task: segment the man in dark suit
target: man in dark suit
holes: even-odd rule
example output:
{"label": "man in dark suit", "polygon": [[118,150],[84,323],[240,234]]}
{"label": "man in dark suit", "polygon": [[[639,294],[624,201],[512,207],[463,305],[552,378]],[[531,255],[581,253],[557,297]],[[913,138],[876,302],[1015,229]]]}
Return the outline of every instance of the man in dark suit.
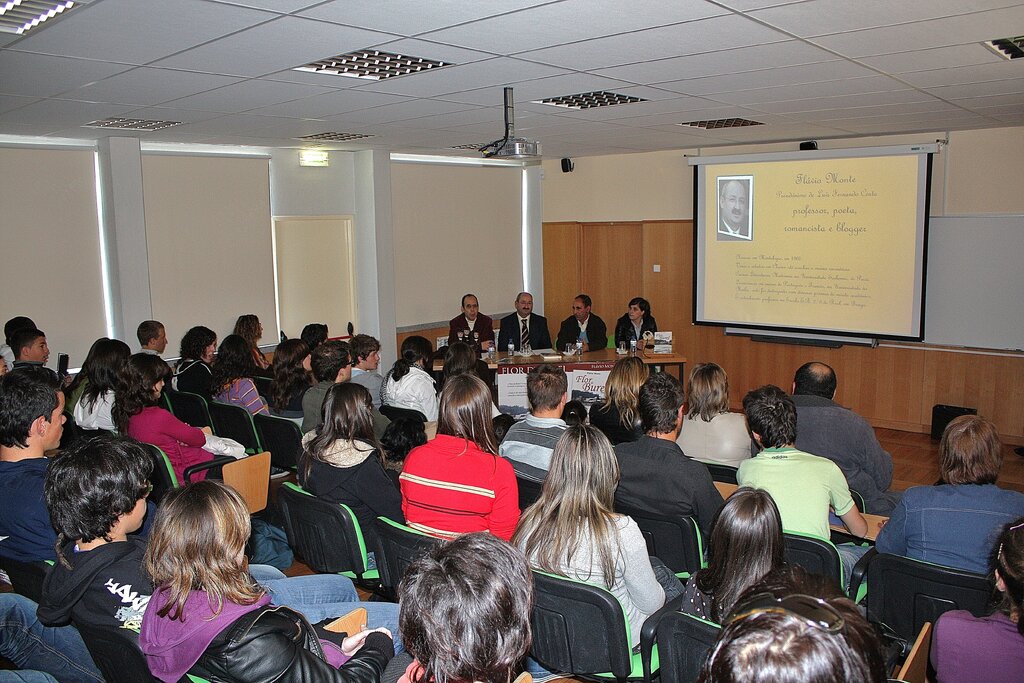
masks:
{"label": "man in dark suit", "polygon": [[572,308],[573,315],[562,321],[557,337],[557,350],[564,350],[567,345],[573,344],[578,340],[583,342],[583,351],[599,350],[605,348],[607,344],[607,332],[605,322],[598,316],[591,313],[592,300],[587,294],[580,294],[574,299]]}
{"label": "man in dark suit", "polygon": [[460,340],[459,333],[463,335],[462,341],[467,342],[479,352],[486,351],[492,347],[494,342],[493,322],[491,318],[479,312],[479,305],[477,297],[472,294],[465,294],[462,299],[461,307],[463,312],[450,321],[448,344],[451,345]]}
{"label": "man in dark suit", "polygon": [[527,338],[532,349],[552,348],[552,344],[546,318],[532,313],[533,305],[533,296],[527,292],[520,292],[515,301],[516,312],[502,319],[499,332],[498,345],[499,350],[507,350],[509,343],[513,344],[515,350],[521,350],[523,338]]}

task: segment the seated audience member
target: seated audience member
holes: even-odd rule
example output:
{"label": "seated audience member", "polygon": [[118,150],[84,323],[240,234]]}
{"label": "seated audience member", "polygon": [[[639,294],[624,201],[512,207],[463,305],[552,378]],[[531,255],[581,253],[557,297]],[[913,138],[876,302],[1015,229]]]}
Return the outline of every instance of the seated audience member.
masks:
{"label": "seated audience member", "polygon": [[152,320],[146,320],[139,324],[137,331],[137,337],[139,341],[142,353],[148,353],[160,356],[167,347],[167,337],[164,325],[158,321]]}
{"label": "seated audience member", "polygon": [[431,361],[433,349],[429,341],[421,336],[414,335],[407,338],[402,343],[400,356],[384,380],[382,392],[382,401],[386,405],[417,411],[424,415],[428,422],[436,421],[438,417],[438,399],[434,381],[430,374],[428,365]]}
{"label": "seated audience member", "polygon": [[450,538],[467,532],[488,531],[505,540],[510,539],[519,519],[518,488],[511,464],[497,455],[497,448],[490,411],[490,392],[480,379],[472,375],[462,375],[452,379],[442,390],[436,437],[408,454],[400,479],[404,514],[409,526],[433,535]]}
{"label": "seated audience member", "polygon": [[[200,429],[185,424],[168,411],[158,405],[165,380],[170,373],[169,367],[160,357],[149,354],[138,353],[131,356],[122,376],[122,380],[115,394],[115,401],[112,414],[119,433],[158,447],[169,457],[178,483],[185,483],[184,471],[187,467],[211,460],[213,456],[202,448],[206,445],[206,434]],[[194,481],[203,480],[207,474],[203,471],[192,476]]]}
{"label": "seated audience member", "polygon": [[399,486],[399,476],[409,453],[415,448],[428,442],[424,423],[416,419],[403,417],[393,421],[388,425],[380,439],[381,451],[384,457],[383,464],[388,475],[396,486]]}
{"label": "seated audience member", "polygon": [[527,341],[532,349],[540,349],[553,348],[546,318],[532,312],[533,308],[533,296],[527,292],[520,292],[514,302],[515,312],[501,320],[498,341],[499,350],[505,351],[511,343],[516,351],[522,351],[522,341]]}
{"label": "seated audience member", "polygon": [[15,593],[2,592],[0,596],[0,658],[8,660],[17,670],[0,670],[0,681],[7,683],[104,683],[104,678],[93,662],[79,632],[72,626],[52,628],[42,625],[37,615],[38,604],[23,596]]}
{"label": "seated audience member", "polygon": [[[488,367],[487,363],[480,359],[472,346],[464,342],[456,342],[445,347],[442,374],[442,381],[441,386],[452,377],[462,374],[469,373],[481,378],[490,387],[493,383],[493,374]],[[501,414],[496,406],[492,406],[492,417]]]}
{"label": "seated audience member", "polygon": [[1002,525],[1024,515],[1024,494],[1001,488],[995,485],[1002,462],[1002,447],[995,424],[977,415],[963,415],[951,421],[945,430],[939,448],[940,485],[913,487],[905,491],[876,540],[877,551],[985,574],[989,569],[988,557]]}
{"label": "seated audience member", "polygon": [[465,342],[478,353],[490,349],[494,344],[493,319],[479,312],[479,305],[477,297],[472,294],[465,294],[462,298],[461,308],[462,313],[449,321],[449,328],[448,343],[449,347],[459,341]]}
{"label": "seated audience member", "polygon": [[211,385],[215,400],[239,406],[245,409],[251,414],[270,414],[265,399],[259,394],[253,379],[261,371],[254,363],[250,348],[243,338],[235,334],[227,336],[221,343],[216,359],[212,367]]}
{"label": "seated audience member", "polygon": [[15,332],[11,338],[11,346],[15,356],[15,360],[13,364],[13,370],[21,367],[44,366],[48,361],[50,354],[45,333],[35,328],[24,328]]}
{"label": "seated audience member", "polygon": [[[76,424],[83,429],[92,430],[100,429],[110,431],[116,430],[112,415],[115,393],[125,367],[131,355],[129,346],[118,339],[100,338],[92,346],[80,374],[84,388],[77,403],[73,404],[73,416]],[[74,396],[73,388],[69,388]]]}
{"label": "seated audience member", "polygon": [[233,334],[242,337],[245,341],[253,362],[259,370],[266,370],[270,364],[266,357],[259,348],[258,343],[262,336],[264,329],[257,315],[251,314],[247,314],[239,317],[236,321]]}
{"label": "seated audience member", "polygon": [[605,399],[603,403],[594,406],[590,412],[590,423],[599,428],[609,439],[613,445],[638,439],[643,434],[639,410],[639,390],[649,376],[649,369],[640,358],[632,357],[618,360],[612,368],[605,386]]}
{"label": "seated audience member", "polygon": [[508,431],[515,423],[515,419],[513,416],[506,414],[501,414],[492,418],[492,423],[495,435],[496,442],[499,444],[503,441]]}
{"label": "seated audience member", "polygon": [[311,370],[316,384],[306,391],[302,400],[303,413],[302,432],[307,433],[319,427],[323,418],[322,408],[325,396],[334,384],[349,381],[352,372],[348,344],[340,341],[330,341],[319,345],[311,354]]}
{"label": "seated audience member", "polygon": [[582,342],[582,348],[584,352],[600,350],[606,348],[608,339],[606,325],[600,317],[591,312],[592,300],[587,294],[580,294],[573,301],[572,308],[573,314],[567,318],[561,323],[556,342],[556,350],[563,351],[567,346]]}
{"label": "seated audience member", "polygon": [[723,500],[705,466],[687,457],[676,443],[683,413],[684,397],[680,382],[666,372],[651,374],[639,391],[639,406],[644,435],[637,440],[620,444],[614,448],[622,477],[615,493],[615,501],[636,510],[668,516],[693,516],[703,535],[709,537],[713,520],[723,504]]}
{"label": "seated audience member", "polygon": [[15,359],[15,355],[12,343],[14,333],[21,329],[36,329],[38,325],[31,319],[24,316],[17,316],[6,321],[4,328],[4,344],[0,345],[0,357],[6,362],[8,369],[12,369]]}
{"label": "seated audience member", "polygon": [[[800,451],[794,445],[797,429],[797,412],[792,400],[778,387],[767,385],[745,394],[743,405],[748,427],[761,450],[757,456],[741,463],[737,475],[739,485],[766,490],[773,498],[780,512],[784,530],[809,534],[824,539],[830,538],[829,509],[833,510],[853,536],[862,537],[868,532],[867,523],[855,506],[845,479],[837,465],[830,460]],[[838,548],[847,582],[857,560],[867,549],[841,543]]]}
{"label": "seated audience member", "polygon": [[404,524],[401,494],[387,475],[381,462],[381,448],[373,431],[372,401],[365,387],[346,382],[331,386],[324,401],[322,426],[304,436],[302,452],[299,459],[299,481],[306,489],[319,498],[347,505],[356,516],[368,548],[376,547],[375,518],[382,516]]}
{"label": "seated audience member", "polygon": [[289,418],[303,418],[302,399],[314,382],[311,367],[311,357],[306,343],[300,339],[287,339],[277,346],[271,367],[272,377],[270,388],[269,407],[271,414]]}
{"label": "seated audience member", "polygon": [[538,365],[531,369],[527,376],[527,395],[531,412],[510,427],[499,447],[499,454],[510,461],[517,476],[537,482],[543,481],[547,473],[554,445],[567,426],[561,417],[566,401],[567,378],[563,369],[553,365]]}
{"label": "seated audience member", "polygon": [[688,385],[688,412],[684,418],[678,441],[679,445],[688,456],[699,461],[736,467],[751,456],[751,442],[743,414],[729,412],[729,391],[727,374],[715,363],[697,364],[690,373]]}
{"label": "seated audience member", "polygon": [[642,340],[644,333],[658,331],[656,320],[651,314],[651,308],[649,302],[640,296],[629,300],[627,312],[617,320],[615,335],[616,346],[624,345],[628,349],[631,341],[636,341],[638,351],[642,348]]}
{"label": "seated audience member", "polygon": [[889,515],[900,496],[899,492],[887,491],[892,482],[893,464],[891,455],[881,447],[871,426],[860,416],[834,402],[837,385],[836,375],[832,368],[823,363],[811,362],[800,367],[795,374],[792,391],[800,426],[795,445],[800,450],[827,458],[837,464],[842,471],[850,488],[859,492],[864,498],[867,511],[873,514]]}
{"label": "seated audience member", "polygon": [[726,501],[713,523],[709,545],[707,567],[696,572],[687,583],[680,611],[719,623],[730,613],[736,601],[744,591],[784,565],[784,543],[781,518],[774,502],[766,491],[740,487]]}
{"label": "seated audience member", "polygon": [[9,368],[7,363],[5,359],[0,358],[0,376],[7,374]]}
{"label": "seated audience member", "polygon": [[139,644],[155,677],[167,683],[175,683],[187,673],[215,681],[377,681],[394,650],[386,628],[346,636],[340,645],[322,640],[299,612],[271,605],[271,598],[263,587],[254,583],[246,570],[244,547],[250,533],[250,518],[244,502],[236,492],[216,482],[202,482],[167,492],[159,509],[143,564],[156,586],[142,621]]}
{"label": "seated audience member", "polygon": [[45,489],[46,503],[57,537],[57,561],[46,577],[38,616],[45,625],[58,626],[72,623],[77,627],[114,629],[132,641],[136,640],[152,589],[149,577],[143,573],[141,564],[146,545],[144,538],[127,535],[140,529],[146,516],[152,461],[144,447],[136,441],[122,437],[96,437],[76,443],[55,459],[47,475]]}
{"label": "seated audience member", "polygon": [[588,413],[586,405],[578,400],[567,401],[562,412],[562,419],[566,422],[567,426],[575,426],[587,423]]}
{"label": "seated audience member", "polygon": [[0,556],[22,562],[53,560],[56,535],[51,525],[43,497],[44,482],[49,461],[45,454],[59,446],[64,422],[64,397],[56,374],[44,368],[19,368],[0,377],[0,537],[5,537],[0,543]]}
{"label": "seated audience member", "polygon": [[305,326],[300,334],[300,338],[307,343],[311,353],[319,345],[328,340],[329,334],[328,325],[320,323],[310,323]]}
{"label": "seated audience member", "polygon": [[208,401],[212,400],[212,365],[216,357],[217,349],[217,334],[205,326],[197,326],[189,329],[183,337],[180,344],[180,358],[177,364],[172,382],[173,389],[199,395]]}
{"label": "seated audience member", "polygon": [[999,601],[997,608],[991,615],[979,618],[966,611],[958,610],[945,612],[936,622],[932,640],[931,661],[937,675],[936,683],[973,683],[980,680],[989,683],[1017,683],[1024,679],[1024,621],[1021,617],[1024,606],[1024,519],[1018,519],[1004,526],[993,547],[992,564]]}
{"label": "seated audience member", "polygon": [[359,334],[352,337],[349,343],[353,364],[350,382],[366,387],[370,393],[375,406],[378,410],[381,405],[381,390],[383,379],[377,370],[381,361],[380,350],[381,346],[379,341],[370,335]]}
{"label": "seated audience member", "polygon": [[531,563],[543,571],[602,585],[615,595],[622,606],[630,628],[630,647],[639,644],[640,630],[645,620],[669,600],[682,594],[683,586],[673,574],[658,561],[659,571],[655,572],[642,534],[632,518],[614,512],[614,496],[619,470],[611,445],[601,432],[590,426],[576,426],[565,430],[555,445],[550,468],[537,501],[527,508],[512,540],[513,544],[522,549]]}
{"label": "seated audience member", "polygon": [[764,581],[753,586],[742,595],[728,618],[698,679],[698,683],[852,683],[884,683],[887,679],[881,646],[874,629],[862,615],[855,603],[814,577],[797,570],[769,574]]}
{"label": "seated audience member", "polygon": [[437,546],[411,564],[402,580],[400,626],[403,642],[414,659],[398,683],[417,683],[427,681],[474,681],[504,683],[512,680],[531,643],[530,616],[533,598],[532,575],[521,552],[486,533],[464,534],[449,543]]}

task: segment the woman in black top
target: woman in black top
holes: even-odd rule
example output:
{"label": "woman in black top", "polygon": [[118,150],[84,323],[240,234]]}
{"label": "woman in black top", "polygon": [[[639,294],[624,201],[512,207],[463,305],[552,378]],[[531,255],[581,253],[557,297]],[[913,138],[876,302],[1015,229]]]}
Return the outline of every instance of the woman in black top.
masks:
{"label": "woman in black top", "polygon": [[273,378],[270,387],[269,403],[272,414],[283,417],[294,418],[303,418],[302,398],[314,382],[310,366],[310,354],[308,344],[300,339],[287,339],[279,344],[276,348],[271,369]]}
{"label": "woman in black top", "polygon": [[603,432],[613,444],[637,440],[642,433],[639,409],[639,391],[649,375],[649,370],[639,357],[629,357],[618,360],[609,375],[605,388],[606,396],[605,401],[592,407],[589,416],[591,424]]}
{"label": "woman in black top", "polygon": [[[616,346],[625,343],[627,349],[633,340],[637,341],[639,346],[640,340],[645,332],[656,332],[658,328],[655,320],[651,313],[650,303],[642,297],[635,297],[629,301],[627,313],[617,320],[615,335]],[[636,329],[639,328],[639,335]]]}
{"label": "woman in black top", "polygon": [[217,343],[217,335],[209,327],[197,326],[187,330],[180,343],[180,359],[176,366],[172,383],[176,390],[200,395],[208,401],[212,401],[212,374],[211,365],[216,355]]}

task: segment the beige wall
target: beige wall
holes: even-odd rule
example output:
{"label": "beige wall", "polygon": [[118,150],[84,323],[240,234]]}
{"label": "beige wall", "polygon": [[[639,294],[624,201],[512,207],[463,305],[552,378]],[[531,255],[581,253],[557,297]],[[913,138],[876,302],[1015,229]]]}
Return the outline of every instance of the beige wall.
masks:
{"label": "beige wall", "polygon": [[1024,214],[1024,177],[1014,166],[1014,161],[1024,157],[1024,127],[954,132],[950,134],[948,153],[947,198],[946,215],[962,215],[991,213],[1012,214]]}

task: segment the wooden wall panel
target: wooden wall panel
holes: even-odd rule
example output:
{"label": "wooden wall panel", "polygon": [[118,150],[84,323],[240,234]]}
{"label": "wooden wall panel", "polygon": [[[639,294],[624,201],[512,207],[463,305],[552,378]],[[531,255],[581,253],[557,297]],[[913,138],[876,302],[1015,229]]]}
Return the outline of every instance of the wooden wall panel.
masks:
{"label": "wooden wall panel", "polygon": [[571,313],[571,301],[580,291],[580,284],[583,280],[581,268],[582,258],[582,226],[574,221],[566,223],[544,223],[543,228],[544,280],[544,311],[548,321],[552,343],[556,339],[560,322]]}
{"label": "wooden wall panel", "polygon": [[615,320],[626,312],[628,301],[635,296],[642,296],[643,287],[642,274],[642,227],[640,223],[615,223],[582,224],[582,278],[579,289],[592,297],[594,304],[593,310],[605,321],[610,336],[614,335]]}
{"label": "wooden wall panel", "polygon": [[[693,363],[712,361],[721,365],[729,374],[732,407],[739,410],[744,392],[770,382],[790,391],[794,370],[807,361],[819,360],[835,368],[839,380],[837,400],[867,418],[875,426],[915,432],[929,432],[932,406],[938,403],[973,407],[995,423],[1008,443],[1024,444],[1024,354],[1005,354],[913,344],[885,345],[875,348],[851,346],[829,349],[796,345],[755,342],[746,337],[725,336],[722,328],[692,325],[692,221],[653,221],[641,223],[640,295],[650,300],[660,328],[674,331],[675,348],[687,356],[691,368]],[[611,325],[626,301],[637,294],[627,288],[620,272],[622,258],[607,260],[603,276],[593,264],[587,272],[595,281],[579,284],[608,297],[612,306],[595,296],[595,309]],[[592,230],[601,230],[601,224],[582,224],[582,240],[587,244]],[[604,277],[604,289],[595,288],[597,279]],[[654,264],[661,265],[661,273],[653,273]]]}

